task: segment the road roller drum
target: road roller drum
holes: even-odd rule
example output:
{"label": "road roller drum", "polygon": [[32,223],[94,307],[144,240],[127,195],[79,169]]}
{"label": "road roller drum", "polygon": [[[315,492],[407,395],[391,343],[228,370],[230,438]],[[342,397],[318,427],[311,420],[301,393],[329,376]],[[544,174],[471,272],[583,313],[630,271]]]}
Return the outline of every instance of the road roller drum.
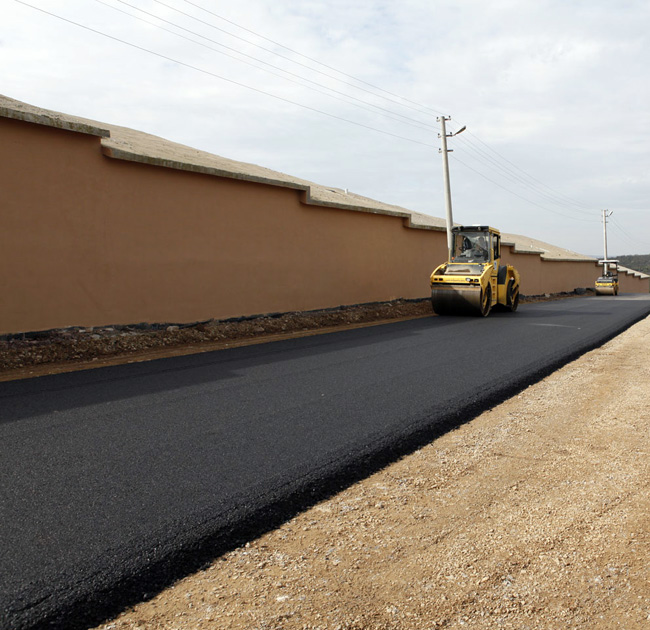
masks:
{"label": "road roller drum", "polygon": [[618,260],[604,259],[598,261],[603,267],[603,275],[598,278],[595,283],[595,291],[597,295],[617,295],[619,290],[618,273]]}
{"label": "road roller drum", "polygon": [[487,316],[493,307],[514,312],[518,307],[520,279],[519,274],[511,265],[500,265],[501,250],[500,231],[488,226],[457,226],[452,229],[452,244],[447,262],[438,266],[431,275],[431,301],[434,312],[439,315],[466,315]]}

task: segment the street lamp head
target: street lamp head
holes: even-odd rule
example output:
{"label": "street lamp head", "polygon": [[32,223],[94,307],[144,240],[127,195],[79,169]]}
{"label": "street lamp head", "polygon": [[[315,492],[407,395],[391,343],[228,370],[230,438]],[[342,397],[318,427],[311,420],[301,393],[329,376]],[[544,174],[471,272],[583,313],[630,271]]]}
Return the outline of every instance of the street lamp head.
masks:
{"label": "street lamp head", "polygon": [[466,126],[463,126],[457,131],[453,134],[454,136],[459,134],[466,130]]}

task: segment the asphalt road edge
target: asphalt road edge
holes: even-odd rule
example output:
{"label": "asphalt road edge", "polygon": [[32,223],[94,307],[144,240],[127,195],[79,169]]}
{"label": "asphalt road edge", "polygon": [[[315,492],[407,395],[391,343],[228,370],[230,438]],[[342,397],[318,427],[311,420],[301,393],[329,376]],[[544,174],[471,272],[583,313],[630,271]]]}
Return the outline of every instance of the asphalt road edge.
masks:
{"label": "asphalt road edge", "polygon": [[603,345],[650,314],[649,309],[623,324],[614,326],[601,336],[588,338],[567,355],[553,357],[526,376],[498,386],[438,419],[416,419],[401,430],[378,437],[370,444],[356,445],[333,454],[330,465],[316,470],[293,470],[293,480],[282,483],[273,480],[256,488],[253,496],[241,497],[238,506],[230,512],[226,524],[215,529],[208,510],[198,524],[181,532],[185,522],[182,518],[176,524],[177,530],[166,534],[153,549],[142,547],[128,565],[129,575],[110,566],[98,567],[91,578],[72,592],[57,592],[32,604],[17,602],[1,625],[8,630],[80,630],[95,626],[112,618],[127,608],[152,597],[178,580],[201,569],[222,555],[278,527],[300,513],[428,444],[445,433],[473,419],[482,412],[501,403],[586,353]]}

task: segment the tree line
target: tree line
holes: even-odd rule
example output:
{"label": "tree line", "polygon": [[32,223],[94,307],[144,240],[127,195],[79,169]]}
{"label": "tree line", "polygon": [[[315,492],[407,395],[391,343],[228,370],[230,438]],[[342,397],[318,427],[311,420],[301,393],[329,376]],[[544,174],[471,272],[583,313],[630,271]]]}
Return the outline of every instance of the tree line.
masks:
{"label": "tree line", "polygon": [[637,271],[650,275],[650,254],[645,255],[620,255],[613,258],[618,260],[620,265],[628,268]]}

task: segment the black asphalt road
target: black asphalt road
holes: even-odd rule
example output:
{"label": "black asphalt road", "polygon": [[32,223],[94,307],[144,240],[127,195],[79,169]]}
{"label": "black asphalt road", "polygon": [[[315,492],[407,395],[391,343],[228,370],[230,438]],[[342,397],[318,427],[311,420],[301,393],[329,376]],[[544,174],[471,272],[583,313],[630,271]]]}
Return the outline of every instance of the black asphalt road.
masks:
{"label": "black asphalt road", "polygon": [[650,295],[569,299],[522,305],[516,314],[494,313],[487,318],[435,317],[189,356],[0,384],[0,626],[3,630],[40,627],[85,628],[237,543],[277,524],[305,506],[467,419],[613,336],[650,313]]}

